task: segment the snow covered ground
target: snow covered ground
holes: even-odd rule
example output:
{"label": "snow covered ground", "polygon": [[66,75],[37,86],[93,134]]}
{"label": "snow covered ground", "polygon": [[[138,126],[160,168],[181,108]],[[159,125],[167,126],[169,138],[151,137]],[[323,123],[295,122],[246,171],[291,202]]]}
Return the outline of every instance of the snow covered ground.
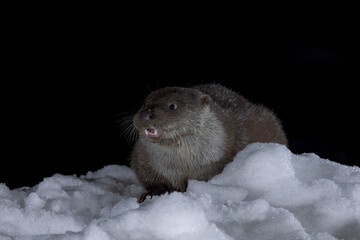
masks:
{"label": "snow covered ground", "polygon": [[227,166],[221,174],[216,176],[208,182],[190,181],[187,192],[183,193],[176,192],[147,200],[141,204],[137,204],[137,199],[143,190],[132,170],[124,166],[112,165],[80,177],[56,174],[33,187],[9,190],[5,184],[0,184],[0,240],[10,239],[25,240],[50,240],[68,239],[72,240],[147,239],[172,239],[195,240],[261,239],[315,239],[322,240],[345,239],[360,239],[360,168],[341,165],[318,157],[314,154],[293,155],[286,147],[276,144],[262,144],[256,143],[249,146],[235,157],[234,161]]}

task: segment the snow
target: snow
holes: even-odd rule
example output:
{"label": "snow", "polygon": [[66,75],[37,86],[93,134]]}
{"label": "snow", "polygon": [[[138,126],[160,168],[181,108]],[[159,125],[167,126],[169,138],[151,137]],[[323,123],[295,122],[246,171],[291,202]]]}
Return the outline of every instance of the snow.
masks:
{"label": "snow", "polygon": [[360,239],[360,168],[341,165],[321,158],[314,154],[295,155],[284,146],[270,143],[264,144],[256,143],[249,146],[235,156],[234,161],[226,166],[223,172],[207,182],[190,180],[187,191],[183,193],[177,192],[147,199],[144,203],[137,203],[137,199],[144,190],[132,170],[125,166],[112,165],[80,177],[56,174],[31,188],[27,187],[11,190],[4,184],[0,184],[0,240],[59,240],[63,239],[76,240],[148,239],[219,240],[242,239],[315,239],[320,240],[349,239]]}

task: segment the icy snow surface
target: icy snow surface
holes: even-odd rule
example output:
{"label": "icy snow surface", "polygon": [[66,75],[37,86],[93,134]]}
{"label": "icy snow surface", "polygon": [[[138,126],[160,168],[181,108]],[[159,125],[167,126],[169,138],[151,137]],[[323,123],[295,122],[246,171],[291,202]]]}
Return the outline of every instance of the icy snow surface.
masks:
{"label": "icy snow surface", "polygon": [[223,172],[207,182],[190,180],[187,192],[183,193],[176,192],[147,200],[141,204],[137,204],[137,199],[143,190],[132,170],[124,166],[112,165],[80,177],[56,174],[33,187],[9,190],[5,184],[0,184],[0,239],[42,240],[49,239],[53,240],[64,239],[76,240],[149,239],[217,240],[240,239],[292,239],[316,239],[320,240],[349,239],[360,239],[360,168],[344,166],[318,157],[314,154],[293,155],[286,147],[276,144],[250,144],[245,150],[238,153],[233,162],[227,165]]}

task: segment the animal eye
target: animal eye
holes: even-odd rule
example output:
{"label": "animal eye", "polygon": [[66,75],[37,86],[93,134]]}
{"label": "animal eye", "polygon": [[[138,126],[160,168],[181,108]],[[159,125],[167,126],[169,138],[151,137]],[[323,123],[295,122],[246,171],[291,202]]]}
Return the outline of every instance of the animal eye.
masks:
{"label": "animal eye", "polygon": [[175,104],[170,104],[169,108],[172,110],[173,110],[177,109],[177,105]]}

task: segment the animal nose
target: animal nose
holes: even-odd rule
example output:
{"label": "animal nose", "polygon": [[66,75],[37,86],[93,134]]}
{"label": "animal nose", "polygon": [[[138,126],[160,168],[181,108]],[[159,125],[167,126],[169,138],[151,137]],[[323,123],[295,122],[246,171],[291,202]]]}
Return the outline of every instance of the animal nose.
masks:
{"label": "animal nose", "polygon": [[144,111],[140,114],[140,117],[139,117],[142,122],[145,122],[151,120],[155,118],[155,116],[154,112],[149,109]]}

